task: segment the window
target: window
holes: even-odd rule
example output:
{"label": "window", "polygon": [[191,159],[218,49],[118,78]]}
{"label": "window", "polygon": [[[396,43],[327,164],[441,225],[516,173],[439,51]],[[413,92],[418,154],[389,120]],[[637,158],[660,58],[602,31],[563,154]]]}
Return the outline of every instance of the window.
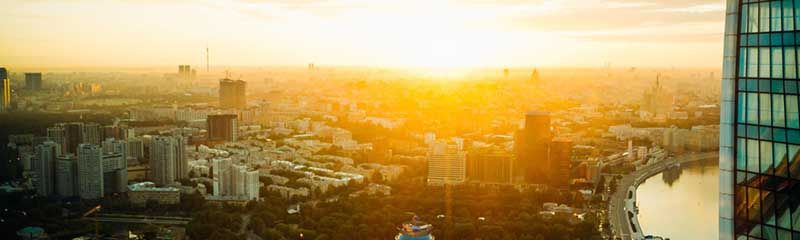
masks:
{"label": "window", "polygon": [[758,28],[759,24],[758,19],[759,21],[758,15],[759,11],[758,10],[758,4],[749,4],[749,8],[748,13],[749,11],[747,23],[748,21],[748,31],[745,32],[753,33],[758,32]]}
{"label": "window", "polygon": [[797,95],[786,95],[785,105],[786,109],[786,115],[787,127],[792,128],[800,128],[800,109],[798,109],[798,99]]}
{"label": "window", "polygon": [[746,116],[747,110],[746,106],[748,106],[746,100],[746,93],[740,93],[742,92],[738,93],[738,100],[737,121],[739,123],[746,123]]}
{"label": "window", "polygon": [[[738,76],[741,77],[746,77],[747,63],[747,48],[740,48],[739,65],[739,72]],[[789,54],[787,53],[786,53],[784,54]]]}
{"label": "window", "polygon": [[765,78],[769,78],[770,76],[770,48],[766,47],[763,47],[759,48],[759,77]]}
{"label": "window", "polygon": [[795,47],[786,47],[784,50],[784,57],[785,77],[787,78],[796,79],[797,77],[796,72],[796,68]]}
{"label": "window", "polygon": [[747,93],[747,112],[746,110],[747,123],[752,124],[758,124],[758,104],[757,93]]}
{"label": "window", "polygon": [[[749,31],[749,22],[748,24],[749,18],[748,13],[749,7],[745,6],[744,6],[741,11],[741,15],[740,32],[744,33],[748,33]],[[783,15],[786,16],[786,14]]]}
{"label": "window", "polygon": [[[795,29],[794,24],[794,19],[793,6],[792,1],[788,0],[784,0],[783,3],[782,7],[783,11],[782,18],[783,16],[783,30],[786,31],[791,31]],[[742,9],[743,11],[746,9]],[[743,21],[745,21],[744,18]],[[745,16],[747,15],[742,15]]]}
{"label": "window", "polygon": [[[800,146],[796,145],[790,145],[792,144],[788,145],[788,155],[789,165],[798,164],[795,162],[800,161]],[[796,179],[800,179],[800,169],[791,169],[790,167],[790,173],[789,173],[791,177]],[[797,210],[800,211],[800,209]]]}
{"label": "window", "polygon": [[774,1],[770,3],[770,31],[774,32],[778,31],[782,31],[782,19],[781,14],[782,10],[780,1]]}
{"label": "window", "polygon": [[787,155],[786,144],[780,143],[774,143],[773,150],[774,154],[773,155],[773,162],[775,165],[775,175],[784,177],[788,177],[788,157]]}
{"label": "window", "polygon": [[772,62],[771,60],[772,68],[772,78],[782,78],[784,77],[783,72],[783,52],[781,47],[773,47],[772,49],[771,47],[772,57]]}
{"label": "window", "polygon": [[747,77],[758,77],[758,48],[748,48],[747,61]]}
{"label": "window", "polygon": [[757,140],[748,139],[747,142],[747,171],[754,172],[759,172],[759,166],[760,168],[759,161],[759,144]]}
{"label": "window", "polygon": [[771,170],[773,166],[772,154],[773,152],[772,146],[772,142],[766,141],[761,141],[760,144],[760,171],[758,172],[763,173],[772,174]]}
{"label": "window", "polygon": [[770,24],[769,13],[769,2],[761,2],[759,8],[759,22],[758,32],[768,32],[770,29],[769,22]]}
{"label": "window", "polygon": [[746,157],[747,151],[746,153],[747,145],[746,147],[747,140],[743,138],[738,138],[737,150],[736,169],[739,170],[745,170],[747,169],[746,162]]}
{"label": "window", "polygon": [[759,93],[759,114],[760,124],[763,125],[771,126],[772,125],[771,114],[772,116],[771,105],[771,98],[770,94],[765,93],[761,93],[760,95]]}
{"label": "window", "polygon": [[773,94],[772,97],[772,118],[773,126],[784,127],[785,127],[785,118],[784,99],[784,95],[780,94]]}

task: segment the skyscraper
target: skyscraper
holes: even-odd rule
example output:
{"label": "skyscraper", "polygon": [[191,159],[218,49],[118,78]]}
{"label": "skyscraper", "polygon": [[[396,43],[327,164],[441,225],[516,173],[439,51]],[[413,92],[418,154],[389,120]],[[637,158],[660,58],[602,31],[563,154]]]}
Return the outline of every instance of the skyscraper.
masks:
{"label": "skyscraper", "polygon": [[464,183],[466,179],[466,152],[461,149],[458,145],[452,144],[448,144],[444,140],[440,140],[431,144],[427,155],[428,163],[428,176],[427,183],[430,185],[435,185],[458,184]]}
{"label": "skyscraper", "polygon": [[549,153],[549,146],[552,136],[550,129],[550,114],[546,112],[528,112],[525,118],[525,127],[517,132],[515,143],[517,158],[515,164],[515,170],[519,171],[515,173],[515,177],[521,177],[526,183],[544,184],[548,183]]}
{"label": "skyscraper", "polygon": [[246,108],[246,82],[242,80],[234,80],[226,78],[219,81],[219,106],[222,108]]}
{"label": "skyscraper", "polygon": [[103,181],[103,188],[104,194],[123,192],[127,189],[127,162],[123,153],[113,152],[105,152],[102,157]]}
{"label": "skyscraper", "polygon": [[209,141],[237,141],[237,115],[233,114],[224,114],[222,115],[211,115],[207,116],[207,137]]}
{"label": "skyscraper", "polygon": [[78,186],[78,195],[83,199],[91,199],[100,198],[104,195],[103,188],[104,184],[103,179],[102,149],[99,145],[85,144],[80,144],[77,149],[78,155],[77,170]]}
{"label": "skyscraper", "polygon": [[185,141],[182,137],[156,136],[151,140],[149,149],[150,153],[150,167],[151,177],[154,182],[159,185],[166,185],[174,183],[177,179],[184,178],[188,175],[188,162],[186,162],[184,147],[185,147]]}
{"label": "skyscraper", "polygon": [[42,74],[40,73],[25,73],[26,87],[26,89],[31,90],[40,90],[42,85]]}
{"label": "skyscraper", "polygon": [[232,193],[231,174],[231,159],[227,158],[216,158],[211,161],[212,170],[213,188],[213,196],[219,196],[228,195]]}
{"label": "skyscraper", "polygon": [[474,181],[482,183],[503,183],[507,184],[512,182],[512,167],[513,155],[496,146],[482,148],[471,150],[467,155],[467,164],[466,173],[467,177],[470,181]]}
{"label": "skyscraper", "polygon": [[64,141],[65,149],[61,149],[65,153],[71,153],[75,154],[79,144],[84,142],[83,134],[84,130],[83,131],[84,124],[79,122],[75,122],[71,123],[64,123],[56,125],[64,129]]}
{"label": "skyscraper", "polygon": [[728,0],[725,28],[720,127],[720,186],[719,225],[720,239],[800,239],[800,113],[798,97],[798,53],[800,42],[797,34],[800,29],[800,1],[760,1]]}
{"label": "skyscraper", "polygon": [[103,141],[102,134],[102,129],[100,125],[96,123],[85,123],[83,127],[83,134],[82,132],[83,143],[88,143],[97,145],[101,144],[102,139]]}
{"label": "skyscraper", "polygon": [[10,80],[8,77],[8,73],[6,68],[0,68],[0,112],[9,110],[11,102],[11,87]]}
{"label": "skyscraper", "polygon": [[57,143],[61,147],[62,153],[66,153],[67,151],[65,143],[65,130],[63,126],[56,125],[58,126],[56,126],[51,127],[47,128],[47,138],[49,141],[53,141]]}

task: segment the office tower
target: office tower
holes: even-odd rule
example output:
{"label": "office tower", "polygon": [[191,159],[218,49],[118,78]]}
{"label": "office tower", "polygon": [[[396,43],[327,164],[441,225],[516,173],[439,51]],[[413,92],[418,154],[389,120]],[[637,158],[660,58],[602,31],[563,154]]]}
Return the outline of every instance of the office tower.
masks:
{"label": "office tower", "polygon": [[429,185],[443,185],[460,184],[465,182],[466,174],[466,152],[462,150],[455,144],[448,144],[444,141],[440,140],[430,145],[427,155],[428,165],[428,179],[427,181]]}
{"label": "office tower", "polygon": [[234,80],[226,78],[219,81],[219,106],[222,108],[246,108],[246,82],[242,80]]}
{"label": "office tower", "polygon": [[103,192],[107,194],[123,192],[127,189],[127,162],[123,153],[109,152],[105,152],[102,157],[103,181]]}
{"label": "office tower", "polygon": [[549,157],[550,167],[549,173],[550,175],[550,185],[557,188],[568,188],[570,180],[571,161],[572,151],[572,141],[565,138],[554,138],[550,145]]}
{"label": "office tower", "polygon": [[58,157],[56,161],[55,184],[56,190],[56,194],[61,197],[71,197],[76,195],[76,189],[78,185],[77,168],[77,160],[75,155],[63,155]]}
{"label": "office tower", "polygon": [[220,196],[229,195],[231,192],[231,175],[230,171],[231,167],[231,159],[227,158],[216,158],[211,161],[212,170],[213,188],[213,196]]}
{"label": "office tower", "polygon": [[36,146],[33,168],[36,173],[37,178],[35,186],[36,186],[37,194],[41,196],[48,196],[54,194],[56,156],[60,155],[60,146],[56,143],[52,141],[48,141]]}
{"label": "office tower", "polygon": [[209,115],[207,118],[207,137],[209,141],[237,141],[237,132],[238,126],[237,115],[233,114],[224,114],[222,115]]}
{"label": "office tower", "polygon": [[1,95],[0,102],[0,112],[4,111],[8,111],[10,109],[11,99],[11,87],[10,80],[8,77],[8,73],[6,68],[0,68],[0,91]]}
{"label": "office tower", "polygon": [[181,137],[159,136],[155,136],[151,141],[149,146],[150,160],[150,167],[151,177],[156,184],[163,185],[171,184],[181,178],[185,178],[188,174],[188,163],[185,157],[185,139]]}
{"label": "office tower", "polygon": [[800,22],[796,17],[800,16],[800,1],[745,1],[727,0],[726,29],[724,39],[723,75],[721,87],[720,146],[719,162],[720,186],[719,223],[720,239],[800,239],[800,114],[798,94],[798,46],[797,35],[800,29]]}
{"label": "office tower", "polygon": [[64,153],[66,153],[65,136],[65,130],[63,126],[57,126],[59,125],[47,128],[47,136],[46,138],[50,141],[56,142],[60,147]]}
{"label": "office tower", "polygon": [[469,180],[480,183],[512,183],[512,166],[513,156],[505,151],[497,147],[487,147],[471,150],[467,155],[467,162],[466,175]]}
{"label": "office tower", "polygon": [[86,123],[83,127],[83,133],[82,135],[83,139],[83,143],[88,143],[98,145],[100,144],[103,138],[102,137],[102,129],[100,125],[96,123]]}
{"label": "office tower", "polygon": [[83,127],[84,127],[83,123],[77,122],[72,123],[61,123],[56,126],[64,129],[64,141],[65,149],[62,149],[62,152],[75,154],[79,144],[83,143],[84,140],[83,135]]}
{"label": "office tower", "polygon": [[36,90],[41,90],[42,82],[42,74],[40,73],[25,73],[26,87],[26,89],[35,91]]}
{"label": "office tower", "polygon": [[548,179],[549,157],[548,152],[552,134],[550,130],[550,114],[545,112],[530,112],[526,114],[525,123],[525,127],[517,132],[515,141],[515,145],[517,156],[515,164],[515,177],[524,179],[524,182],[538,184],[548,184]]}
{"label": "office tower", "polygon": [[103,175],[102,150],[100,146],[89,144],[80,144],[77,149],[78,155],[77,169],[78,185],[78,196],[83,199],[90,199],[101,198],[104,194],[103,190],[104,180]]}

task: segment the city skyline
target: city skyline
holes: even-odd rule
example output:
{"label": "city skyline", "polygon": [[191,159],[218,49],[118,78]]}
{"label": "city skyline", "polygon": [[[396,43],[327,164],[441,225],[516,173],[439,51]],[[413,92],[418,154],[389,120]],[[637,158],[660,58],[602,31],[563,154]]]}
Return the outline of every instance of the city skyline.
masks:
{"label": "city skyline", "polygon": [[303,65],[307,63],[342,66],[421,67],[500,67],[504,66],[587,67],[619,66],[632,67],[721,67],[717,63],[722,50],[723,4],[717,1],[636,1],[628,0],[606,1],[542,1],[482,1],[387,2],[345,1],[235,1],[221,2],[149,1],[144,3],[84,1],[66,3],[54,1],[14,1],[0,12],[0,27],[14,33],[13,37],[0,39],[0,60],[8,68],[45,67],[114,67],[190,64],[204,67],[208,47],[212,66]]}

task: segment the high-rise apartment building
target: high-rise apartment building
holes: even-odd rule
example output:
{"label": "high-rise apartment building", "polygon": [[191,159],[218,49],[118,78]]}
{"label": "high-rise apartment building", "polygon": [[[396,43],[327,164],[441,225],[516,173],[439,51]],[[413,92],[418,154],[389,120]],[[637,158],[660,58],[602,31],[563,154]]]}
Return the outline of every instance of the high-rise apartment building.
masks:
{"label": "high-rise apartment building", "polygon": [[102,127],[97,123],[85,123],[83,127],[83,134],[82,132],[83,143],[88,143],[92,144],[99,145],[103,139],[102,134],[103,134]]}
{"label": "high-rise apartment building", "polygon": [[42,86],[42,74],[40,73],[25,73],[26,89],[35,91],[36,90],[41,90]]}
{"label": "high-rise apartment building", "polygon": [[158,185],[166,185],[174,183],[177,179],[184,178],[188,175],[188,162],[186,161],[184,148],[186,143],[184,138],[180,137],[160,136],[155,136],[151,141],[149,146],[151,179]]}
{"label": "high-rise apartment building", "polygon": [[231,169],[232,163],[231,159],[227,158],[217,158],[211,160],[211,167],[213,183],[213,196],[221,196],[228,195],[232,193],[231,175]]}
{"label": "high-rise apartment building", "polygon": [[59,145],[63,153],[66,153],[67,148],[65,144],[65,130],[63,126],[56,125],[58,126],[56,126],[51,127],[47,128],[47,137],[46,135],[47,140],[55,142]]}
{"label": "high-rise apartment building", "polygon": [[69,197],[76,196],[77,186],[78,186],[77,167],[77,160],[75,155],[62,155],[57,158],[56,162],[55,179],[56,179],[55,186],[56,190],[56,194],[61,197]]}
{"label": "high-rise apartment building", "polygon": [[103,181],[103,188],[104,194],[118,193],[126,191],[127,187],[127,162],[123,153],[113,152],[105,152],[102,157]]}
{"label": "high-rise apartment building", "polygon": [[233,114],[223,114],[221,115],[209,115],[207,118],[207,137],[209,141],[237,141],[237,134],[238,124],[237,115]]}
{"label": "high-rise apartment building", "polygon": [[78,195],[83,199],[90,199],[101,198],[104,194],[103,190],[104,180],[103,175],[102,150],[101,146],[89,144],[80,144],[77,150],[78,162],[77,160]]}
{"label": "high-rise apartment building", "polygon": [[60,155],[60,146],[56,143],[52,141],[47,141],[36,146],[35,151],[35,163],[33,164],[33,168],[36,174],[36,178],[35,185],[38,195],[43,196],[49,196],[53,194],[55,190],[55,169],[57,155]]}
{"label": "high-rise apartment building", "polygon": [[428,176],[427,183],[430,185],[442,185],[461,184],[465,182],[466,178],[466,152],[461,149],[457,144],[449,144],[443,140],[439,140],[430,145],[427,156],[428,164]]}
{"label": "high-rise apartment building", "polygon": [[219,106],[222,108],[246,108],[246,82],[242,80],[234,80],[226,78],[219,81]]}
{"label": "high-rise apartment building", "polygon": [[549,144],[552,138],[552,134],[550,128],[550,114],[546,112],[528,112],[525,118],[525,127],[517,132],[515,141],[515,145],[517,156],[515,166],[515,177],[522,178],[526,183],[545,184],[549,182],[548,170],[549,166]]}
{"label": "high-rise apartment building", "polygon": [[779,1],[727,0],[721,97],[720,136],[720,176],[719,233],[720,239],[800,239],[800,104],[798,84],[798,53],[800,43],[800,1]]}
{"label": "high-rise apartment building", "polygon": [[11,105],[11,87],[10,80],[8,77],[8,73],[6,68],[0,67],[0,112],[9,110]]}
{"label": "high-rise apartment building", "polygon": [[55,126],[63,128],[64,143],[65,149],[61,149],[64,153],[68,153],[77,154],[76,150],[78,147],[78,145],[84,142],[83,132],[84,124],[79,122],[75,122],[71,123],[62,123]]}

